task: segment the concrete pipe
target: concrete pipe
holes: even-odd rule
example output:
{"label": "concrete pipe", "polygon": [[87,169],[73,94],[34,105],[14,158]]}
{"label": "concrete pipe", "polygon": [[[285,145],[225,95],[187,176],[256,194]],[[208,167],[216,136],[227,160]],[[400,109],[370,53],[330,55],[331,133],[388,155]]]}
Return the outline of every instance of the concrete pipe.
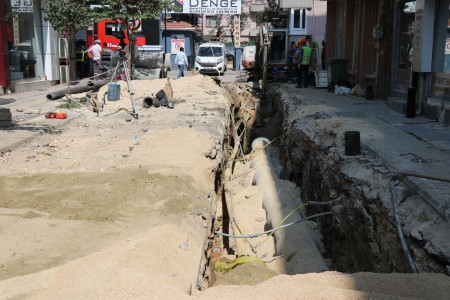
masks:
{"label": "concrete pipe", "polygon": [[[281,167],[271,155],[270,146],[259,153],[252,161],[250,167],[256,168],[253,180],[253,185],[257,185],[263,194],[263,208],[265,209],[267,222],[272,229],[284,224],[292,222],[304,217],[302,213],[296,213],[289,219],[283,222],[283,219],[298,207],[301,203],[299,188],[293,183],[279,178],[282,171]],[[284,229],[275,231],[274,236],[277,254],[289,257],[284,270],[286,274],[302,274],[314,272],[320,272],[328,270],[326,263],[319,250],[320,240],[308,227],[306,223],[299,223]]]}

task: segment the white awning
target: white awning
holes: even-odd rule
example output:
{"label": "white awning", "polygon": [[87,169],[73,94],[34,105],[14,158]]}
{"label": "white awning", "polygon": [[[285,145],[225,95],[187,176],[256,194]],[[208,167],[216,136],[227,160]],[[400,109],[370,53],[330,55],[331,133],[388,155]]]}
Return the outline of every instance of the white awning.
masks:
{"label": "white awning", "polygon": [[313,1],[311,0],[280,0],[280,8],[285,8],[289,9],[290,8],[301,9],[306,8],[306,9],[314,7],[313,6]]}

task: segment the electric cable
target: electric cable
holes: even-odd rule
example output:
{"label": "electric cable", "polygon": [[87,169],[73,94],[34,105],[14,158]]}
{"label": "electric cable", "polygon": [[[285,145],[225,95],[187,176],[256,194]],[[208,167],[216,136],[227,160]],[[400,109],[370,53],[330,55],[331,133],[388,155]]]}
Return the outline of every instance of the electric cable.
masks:
{"label": "electric cable", "polygon": [[407,245],[402,229],[398,213],[398,208],[397,197],[394,183],[395,182],[391,181],[391,200],[393,207],[394,217],[399,237],[400,241],[401,241],[402,247],[406,256],[411,269],[413,273],[418,273],[417,267],[416,266],[413,260]]}
{"label": "electric cable", "polygon": [[236,238],[255,238],[262,235],[270,233],[274,231],[275,231],[289,227],[302,222],[306,221],[317,217],[334,214],[331,212],[326,212],[322,213],[316,214],[294,222],[289,223],[285,225],[265,231],[260,233],[256,233],[245,235],[239,235],[227,234],[220,231],[214,231],[215,234],[227,237]]}

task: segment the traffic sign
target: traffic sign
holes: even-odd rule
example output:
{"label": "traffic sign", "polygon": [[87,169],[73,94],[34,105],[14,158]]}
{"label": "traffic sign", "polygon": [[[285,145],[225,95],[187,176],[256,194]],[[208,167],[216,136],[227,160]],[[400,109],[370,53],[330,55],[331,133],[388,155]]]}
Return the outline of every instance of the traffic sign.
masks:
{"label": "traffic sign", "polygon": [[185,40],[183,39],[172,39],[171,42],[171,53],[174,54],[175,54],[179,52],[181,47],[185,48]]}
{"label": "traffic sign", "polygon": [[128,25],[128,29],[132,31],[139,30],[140,30],[141,26],[141,19],[134,19],[130,21]]}

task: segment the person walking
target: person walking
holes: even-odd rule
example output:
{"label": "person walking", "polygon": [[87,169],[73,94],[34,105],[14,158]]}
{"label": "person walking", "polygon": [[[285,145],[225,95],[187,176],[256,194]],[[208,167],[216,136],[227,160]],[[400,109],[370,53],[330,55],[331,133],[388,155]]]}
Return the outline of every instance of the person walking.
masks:
{"label": "person walking", "polygon": [[179,69],[179,73],[177,79],[181,77],[184,77],[184,72],[185,68],[188,68],[188,62],[186,54],[184,52],[184,48],[182,47],[180,47],[180,51],[176,54],[176,63]]}
{"label": "person walking", "polygon": [[101,71],[103,49],[100,45],[101,41],[97,39],[94,45],[91,45],[87,51],[88,56],[93,60],[93,65],[94,77],[96,77],[100,75]]}
{"label": "person walking", "polygon": [[308,83],[309,70],[311,61],[312,48],[306,44],[306,39],[302,38],[304,39],[301,39],[302,57],[301,55],[299,78],[297,88],[301,88],[302,87],[306,88]]}

